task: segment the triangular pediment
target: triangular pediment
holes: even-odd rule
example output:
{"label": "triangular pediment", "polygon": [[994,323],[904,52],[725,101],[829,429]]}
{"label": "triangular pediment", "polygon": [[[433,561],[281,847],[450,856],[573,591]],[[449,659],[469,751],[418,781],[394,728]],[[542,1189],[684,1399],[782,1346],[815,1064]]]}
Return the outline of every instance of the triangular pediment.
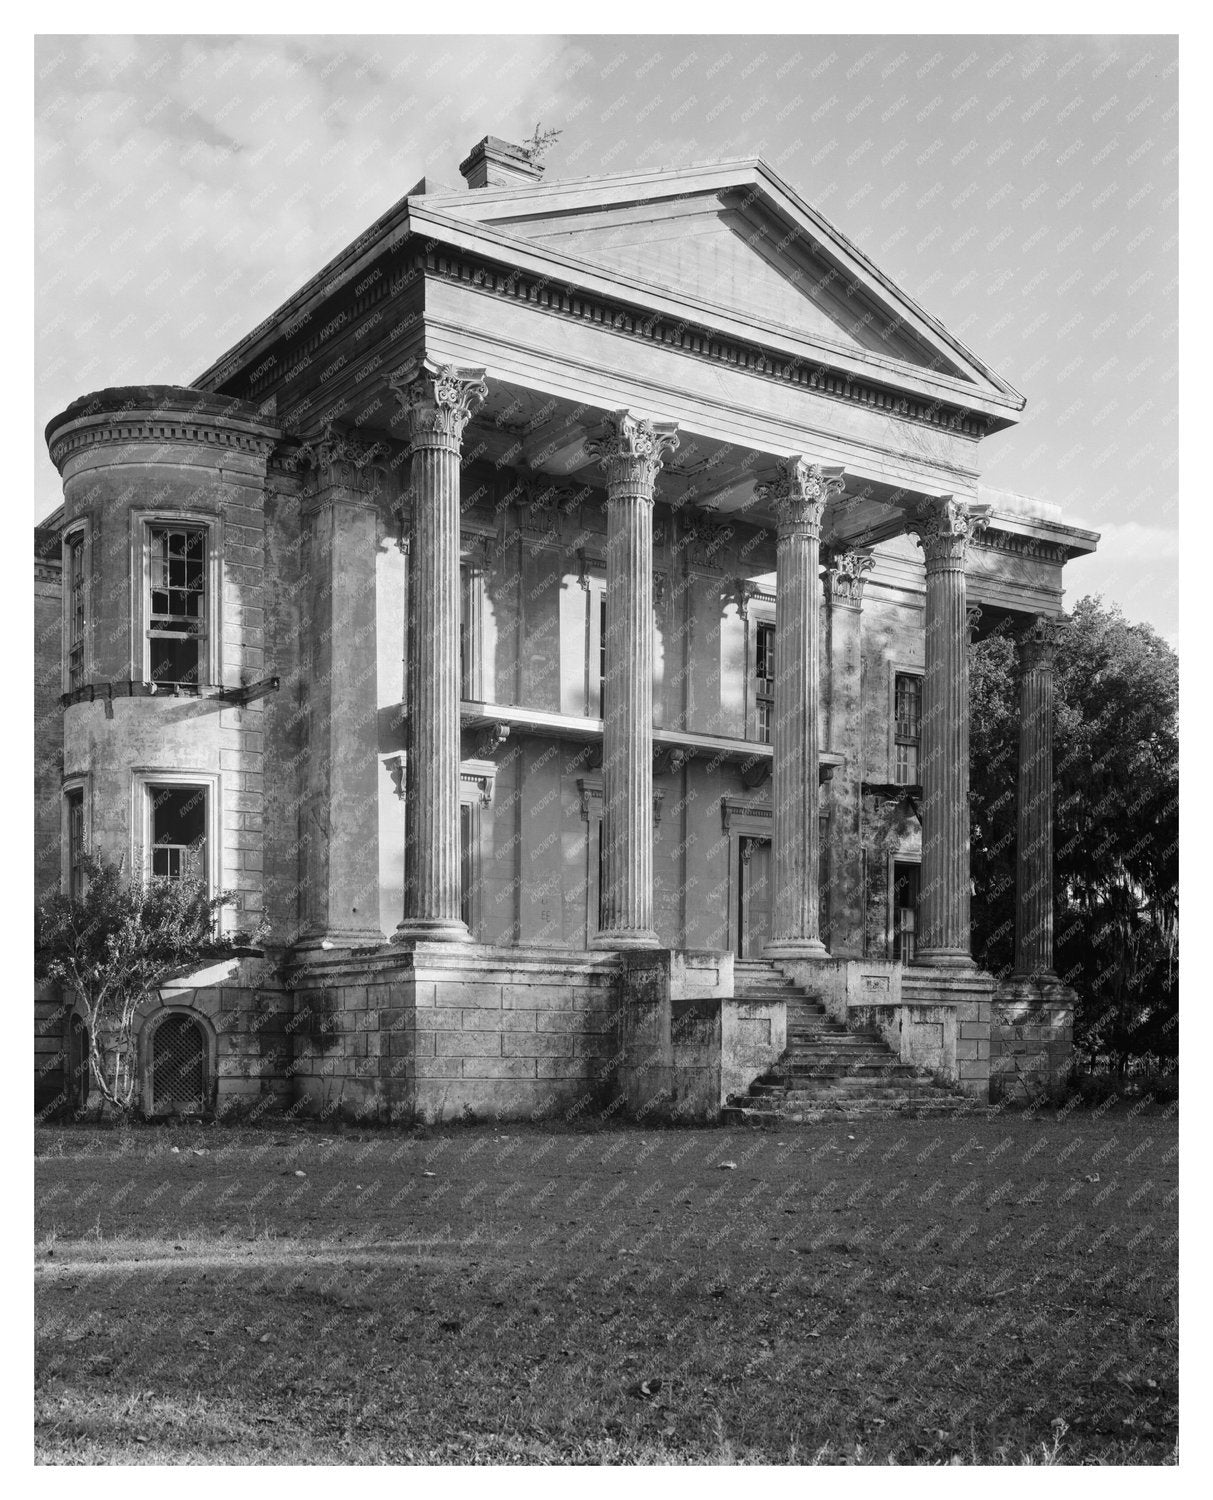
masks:
{"label": "triangular pediment", "polygon": [[499,228],[557,252],[715,306],[734,316],[863,353],[876,353],[962,378],[965,372],[915,336],[895,310],[861,291],[847,293],[847,281],[808,239],[734,192],[700,194],[690,200],[664,199],[655,202],[601,206],[524,217],[489,220]]}
{"label": "triangular pediment", "polygon": [[866,364],[972,390],[974,395],[1018,411],[1023,399],[874,266],[853,243],[801,199],[762,162],[748,161],[576,181],[560,181],[423,198],[425,206],[532,248],[534,253],[618,279],[620,284],[718,315],[717,326],[730,333],[743,326],[773,343],[781,333],[840,357],[843,367]]}

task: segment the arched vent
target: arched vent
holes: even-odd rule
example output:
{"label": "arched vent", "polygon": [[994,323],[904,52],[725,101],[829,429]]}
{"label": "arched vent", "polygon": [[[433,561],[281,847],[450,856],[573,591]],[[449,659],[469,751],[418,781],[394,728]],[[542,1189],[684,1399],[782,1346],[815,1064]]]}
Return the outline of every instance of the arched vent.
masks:
{"label": "arched vent", "polygon": [[203,1108],[207,1102],[209,1049],[205,1031],[200,1024],[186,1015],[174,1014],[166,1017],[155,1030],[152,1043],[152,1109],[157,1112]]}

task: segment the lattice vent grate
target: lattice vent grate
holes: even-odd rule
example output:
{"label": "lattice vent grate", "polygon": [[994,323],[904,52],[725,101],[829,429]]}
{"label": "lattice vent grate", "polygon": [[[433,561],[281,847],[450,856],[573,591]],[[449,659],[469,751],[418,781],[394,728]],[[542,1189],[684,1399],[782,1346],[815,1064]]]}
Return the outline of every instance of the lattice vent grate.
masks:
{"label": "lattice vent grate", "polygon": [[169,1016],[158,1027],[153,1038],[152,1079],[153,1109],[200,1107],[205,1104],[207,1089],[207,1042],[201,1026],[186,1016]]}

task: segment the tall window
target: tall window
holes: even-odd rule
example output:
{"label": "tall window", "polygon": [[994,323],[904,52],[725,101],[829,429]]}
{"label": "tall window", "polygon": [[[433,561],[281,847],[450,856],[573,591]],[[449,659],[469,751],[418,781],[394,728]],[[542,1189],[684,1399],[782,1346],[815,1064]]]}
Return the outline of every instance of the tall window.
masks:
{"label": "tall window", "polygon": [[474,852],[473,848],[474,826],[473,806],[465,802],[460,807],[461,910],[461,919],[470,931],[474,931],[473,924],[473,882],[475,878]]}
{"label": "tall window", "polygon": [[898,674],[895,679],[895,783],[901,785],[916,785],[919,781],[919,761],[921,741],[922,692],[922,678],[916,675]]}
{"label": "tall window", "polygon": [[207,787],[199,785],[150,785],[147,792],[150,804],[151,874],[175,880],[207,878]]}
{"label": "tall window", "polygon": [[85,851],[84,806],[84,792],[82,787],[76,787],[66,792],[67,818],[67,846],[68,896],[76,900],[84,894],[84,881],[83,862]]}
{"label": "tall window", "polygon": [[481,662],[483,620],[483,574],[479,569],[467,563],[462,563],[460,570],[460,694],[463,699],[478,700],[483,697]]}
{"label": "tall window", "polygon": [[774,707],[775,649],[775,625],[771,623],[758,623],[755,634],[755,681],[756,737],[759,742],[771,743]]}
{"label": "tall window", "polygon": [[599,676],[599,716],[605,720],[606,714],[607,640],[607,603],[605,589],[600,596],[598,670]]}
{"label": "tall window", "polygon": [[73,536],[67,543],[68,614],[67,619],[67,691],[72,691],[84,685],[85,670],[86,587],[85,568],[85,540],[82,532]]}
{"label": "tall window", "polygon": [[196,686],[204,680],[207,639],[206,580],[207,564],[206,527],[152,525],[149,537],[149,600],[150,678],[155,684]]}

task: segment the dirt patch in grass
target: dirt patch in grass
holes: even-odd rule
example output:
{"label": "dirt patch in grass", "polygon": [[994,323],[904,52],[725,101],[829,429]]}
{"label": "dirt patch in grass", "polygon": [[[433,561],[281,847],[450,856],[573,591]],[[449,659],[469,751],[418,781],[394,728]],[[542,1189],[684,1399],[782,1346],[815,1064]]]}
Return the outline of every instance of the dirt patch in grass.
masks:
{"label": "dirt patch in grass", "polygon": [[36,1454],[46,1463],[990,1463],[1173,1462],[1177,1435],[1177,1130],[1173,1115],[874,1122],[758,1133],[727,1130],[561,1134],[515,1126],[455,1128],[422,1135],[221,1128],[38,1131],[36,1175]]}

